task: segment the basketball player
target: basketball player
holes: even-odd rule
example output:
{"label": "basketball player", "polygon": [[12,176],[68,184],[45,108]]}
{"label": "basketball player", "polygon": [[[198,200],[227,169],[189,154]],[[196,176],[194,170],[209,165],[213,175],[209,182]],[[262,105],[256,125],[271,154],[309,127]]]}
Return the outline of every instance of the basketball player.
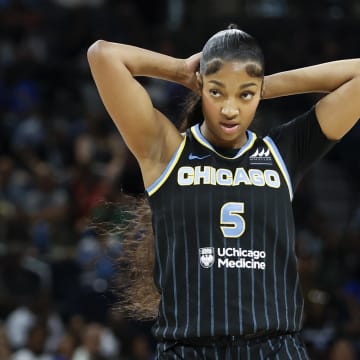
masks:
{"label": "basketball player", "polygon": [[[92,73],[104,104],[128,146],[139,162],[151,209],[155,241],[155,257],[154,278],[160,301],[153,333],[158,341],[156,359],[309,359],[299,333],[302,324],[303,304],[294,248],[295,231],[291,203],[296,186],[306,169],[321,157],[353,127],[360,115],[360,60],[354,59],[326,63],[265,76],[262,51],[250,35],[232,26],[211,36],[201,52],[186,59],[179,59],[128,45],[98,41],[89,48],[88,57]],[[327,93],[314,107],[286,124],[273,129],[262,139],[248,129],[253,120],[260,100],[307,92],[323,92]],[[178,83],[193,90],[196,98],[187,117],[183,132],[176,129],[172,122],[154,107],[148,94],[136,80],[136,76],[155,77]]]}

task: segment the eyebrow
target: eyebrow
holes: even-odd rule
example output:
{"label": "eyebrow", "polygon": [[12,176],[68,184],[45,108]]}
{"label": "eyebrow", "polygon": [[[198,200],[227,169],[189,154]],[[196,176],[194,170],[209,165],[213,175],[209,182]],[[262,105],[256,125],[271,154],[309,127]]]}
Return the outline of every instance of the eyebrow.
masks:
{"label": "eyebrow", "polygon": [[[253,83],[246,83],[241,85],[240,88],[241,89],[242,89],[253,86],[257,86],[257,84],[252,82]],[[222,82],[215,80],[210,80],[209,83],[212,83],[218,85],[220,87],[225,88],[225,86]]]}

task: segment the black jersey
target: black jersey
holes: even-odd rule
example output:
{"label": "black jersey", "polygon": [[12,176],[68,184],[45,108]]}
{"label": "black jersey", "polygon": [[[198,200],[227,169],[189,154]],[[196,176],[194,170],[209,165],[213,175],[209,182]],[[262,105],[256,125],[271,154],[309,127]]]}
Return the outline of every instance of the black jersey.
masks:
{"label": "black jersey", "polygon": [[199,124],[188,129],[181,144],[159,179],[147,189],[153,216],[156,252],[154,279],[161,296],[158,319],[152,330],[156,339],[178,339],[190,337],[225,335],[240,335],[266,330],[298,331],[301,327],[303,312],[303,300],[300,287],[295,250],[295,230],[291,203],[294,186],[305,169],[328,150],[332,143],[326,139],[321,131],[313,109],[291,122],[274,129],[264,138],[258,138],[254,132],[247,131],[247,143],[232,158],[220,153],[201,135]]}

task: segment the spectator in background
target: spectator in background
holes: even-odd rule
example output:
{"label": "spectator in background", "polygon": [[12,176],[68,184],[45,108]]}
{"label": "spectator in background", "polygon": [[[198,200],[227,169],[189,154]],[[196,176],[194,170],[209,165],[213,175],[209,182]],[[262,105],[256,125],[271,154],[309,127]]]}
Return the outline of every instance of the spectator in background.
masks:
{"label": "spectator in background", "polygon": [[34,165],[34,172],[35,180],[31,190],[28,191],[23,201],[23,209],[26,213],[29,219],[32,239],[34,245],[41,254],[47,252],[51,242],[53,242],[58,234],[59,236],[59,231],[67,221],[69,206],[69,200],[67,192],[57,183],[53,169],[46,163],[38,163]]}
{"label": "spectator in background", "polygon": [[86,227],[88,223],[88,217],[92,209],[102,200],[107,189],[107,184],[94,170],[90,165],[79,165],[75,170],[75,172],[71,186],[71,191],[73,198],[74,210],[73,208],[75,227],[80,234]]}
{"label": "spectator in background", "polygon": [[20,349],[26,345],[28,331],[36,324],[40,323],[45,324],[47,328],[44,349],[50,353],[55,351],[64,332],[64,326],[62,320],[57,312],[52,309],[53,303],[52,303],[48,292],[43,291],[37,293],[37,295],[29,301],[29,305],[20,306],[8,314],[5,324],[6,331],[11,347],[16,350]]}
{"label": "spectator in background", "polygon": [[82,341],[81,345],[76,349],[72,360],[104,360],[100,355],[100,348],[101,328],[99,324],[88,324],[84,330]]}
{"label": "spectator in background", "polygon": [[127,360],[150,360],[154,356],[152,350],[151,350],[148,338],[143,334],[137,334],[132,338],[130,348],[130,354],[131,354]]}
{"label": "spectator in background", "polygon": [[3,360],[10,360],[11,358],[11,351],[6,333],[6,332],[1,323],[0,326],[0,359]]}
{"label": "spectator in background", "polygon": [[65,333],[60,340],[57,350],[53,359],[51,360],[71,360],[73,359],[73,355],[75,351],[76,347],[76,339],[69,333]]}
{"label": "spectator in background", "polygon": [[14,159],[9,156],[0,156],[0,234],[12,241],[17,237],[21,237],[20,232],[25,229],[19,229],[18,223],[26,223],[26,217],[23,211],[21,211],[21,205],[31,178],[26,172],[18,167]]}
{"label": "spectator in background", "polygon": [[91,167],[95,173],[109,179],[113,179],[121,174],[125,164],[127,149],[121,138],[117,135],[112,126],[107,126],[107,119],[102,116],[94,114],[89,114],[87,117],[87,130],[77,136],[74,143],[74,160],[77,165]]}
{"label": "spectator in background", "polygon": [[[360,266],[358,266],[345,284],[338,292],[339,297],[343,307],[338,310],[339,317],[338,326],[338,338],[341,344],[340,348],[347,347],[352,347],[354,351],[357,350],[360,356],[360,275]],[[333,351],[338,352],[336,342],[333,347]]]}
{"label": "spectator in background", "polygon": [[119,345],[116,340],[111,331],[107,328],[97,323],[88,323],[85,328],[82,339],[82,344],[76,349],[72,360],[117,360],[119,355]]}
{"label": "spectator in background", "polygon": [[305,303],[306,305],[304,327],[302,334],[304,341],[306,344],[309,351],[310,358],[319,360],[326,359],[328,346],[334,341],[336,335],[336,326],[335,319],[330,315],[331,311],[330,302],[330,294],[319,289],[315,289],[313,288],[306,293]]}
{"label": "spectator in background", "polygon": [[80,240],[77,252],[77,259],[82,269],[82,286],[85,288],[91,288],[96,291],[101,292],[109,289],[115,273],[116,260],[120,254],[121,248],[121,244],[115,237],[107,236],[96,236],[90,231]]}
{"label": "spectator in background", "polygon": [[47,325],[41,322],[38,322],[33,324],[30,328],[28,328],[26,339],[26,343],[25,347],[15,352],[11,360],[52,360],[52,357],[45,352],[45,344],[47,336]]}
{"label": "spectator in background", "polygon": [[[0,200],[7,203],[6,207],[7,206],[19,207],[24,197],[31,178],[29,174],[24,171],[17,166],[15,159],[4,155],[0,157]],[[14,208],[14,212],[16,211]]]}
{"label": "spectator in background", "polygon": [[356,351],[352,343],[347,340],[343,339],[339,339],[339,340],[335,342],[333,346],[330,349],[328,360],[357,360],[358,358],[356,354]]}

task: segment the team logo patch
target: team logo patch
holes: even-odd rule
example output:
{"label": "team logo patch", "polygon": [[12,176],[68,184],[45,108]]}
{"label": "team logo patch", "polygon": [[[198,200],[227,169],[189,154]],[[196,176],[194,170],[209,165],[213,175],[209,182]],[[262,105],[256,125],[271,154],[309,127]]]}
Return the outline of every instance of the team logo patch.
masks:
{"label": "team logo patch", "polygon": [[270,153],[270,150],[265,148],[257,148],[255,152],[251,155],[250,154],[249,160],[251,165],[271,165],[272,163],[272,157]]}
{"label": "team logo patch", "polygon": [[204,247],[206,248],[201,248],[199,249],[199,253],[200,263],[203,268],[208,268],[212,267],[215,261],[215,249],[212,247]]}

